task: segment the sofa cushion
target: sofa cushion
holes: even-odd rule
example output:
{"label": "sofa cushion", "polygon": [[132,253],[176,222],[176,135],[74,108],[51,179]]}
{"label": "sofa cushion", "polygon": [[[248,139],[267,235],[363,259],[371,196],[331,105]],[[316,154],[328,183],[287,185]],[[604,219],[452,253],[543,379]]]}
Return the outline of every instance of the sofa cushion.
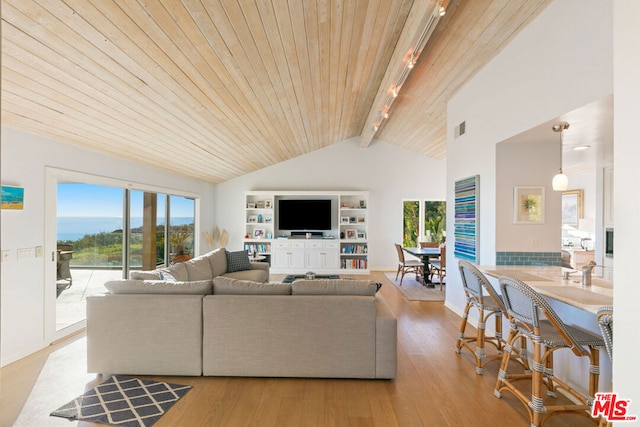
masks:
{"label": "sofa cushion", "polygon": [[225,277],[242,280],[248,280],[263,283],[268,281],[269,276],[269,272],[264,270],[258,269],[252,269],[250,270],[246,270],[223,274],[222,276]]}
{"label": "sofa cushion", "polygon": [[223,276],[219,276],[213,279],[213,291],[214,295],[291,295],[291,286],[288,284],[272,283],[263,283],[246,280],[239,280]]}
{"label": "sofa cushion", "polygon": [[180,262],[168,267],[160,269],[158,270],[162,273],[165,280],[170,278],[165,276],[166,273],[173,277],[177,281],[188,281],[189,279],[187,269],[185,263]]}
{"label": "sofa cushion", "polygon": [[130,271],[130,279],[147,280],[160,280],[161,276],[160,271],[156,270],[151,270],[153,271]]}
{"label": "sofa cushion", "polygon": [[184,262],[187,272],[189,281],[205,280],[209,280],[213,278],[211,264],[207,256],[199,256],[188,261]]}
{"label": "sofa cushion", "polygon": [[121,279],[108,281],[104,285],[111,294],[184,294],[207,295],[212,293],[212,280],[190,281],[176,281],[154,280],[141,280]]}
{"label": "sofa cushion", "polygon": [[252,269],[247,250],[242,250],[244,251],[226,252],[227,264],[227,272],[230,273],[240,271],[248,270]]}
{"label": "sofa cushion", "polygon": [[207,257],[210,263],[212,272],[212,278],[223,274],[227,272],[227,265],[226,248],[220,248],[203,255]]}
{"label": "sofa cushion", "polygon": [[347,295],[370,296],[374,296],[378,288],[375,282],[366,280],[315,279],[317,280],[297,280],[292,283],[292,295]]}

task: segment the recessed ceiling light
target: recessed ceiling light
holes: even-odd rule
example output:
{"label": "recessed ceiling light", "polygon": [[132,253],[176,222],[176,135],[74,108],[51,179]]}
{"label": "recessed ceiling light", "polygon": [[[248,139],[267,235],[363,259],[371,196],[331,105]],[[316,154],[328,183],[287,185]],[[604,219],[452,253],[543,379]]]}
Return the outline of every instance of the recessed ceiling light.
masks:
{"label": "recessed ceiling light", "polygon": [[592,146],[588,145],[580,145],[573,147],[573,150],[577,151],[581,151],[589,149]]}

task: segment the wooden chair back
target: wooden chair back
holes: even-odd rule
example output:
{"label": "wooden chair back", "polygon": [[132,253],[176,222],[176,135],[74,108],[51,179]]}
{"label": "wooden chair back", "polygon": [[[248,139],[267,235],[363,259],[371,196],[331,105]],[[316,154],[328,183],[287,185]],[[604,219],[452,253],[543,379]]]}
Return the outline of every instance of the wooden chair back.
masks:
{"label": "wooden chair back", "polygon": [[439,247],[439,243],[437,242],[419,242],[420,247],[423,248],[435,248]]}

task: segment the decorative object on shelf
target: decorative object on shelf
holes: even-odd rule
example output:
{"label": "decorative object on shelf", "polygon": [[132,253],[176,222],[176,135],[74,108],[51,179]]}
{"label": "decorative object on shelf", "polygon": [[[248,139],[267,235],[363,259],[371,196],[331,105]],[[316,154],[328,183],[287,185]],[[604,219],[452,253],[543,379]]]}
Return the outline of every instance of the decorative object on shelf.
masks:
{"label": "decorative object on shelf", "polygon": [[264,229],[256,228],[255,230],[254,228],[253,237],[256,238],[264,238],[265,236],[265,231]]}
{"label": "decorative object on shelf", "polygon": [[579,221],[583,216],[583,192],[582,188],[577,190],[562,191],[562,224],[577,227],[579,226]]}
{"label": "decorative object on shelf", "polygon": [[265,203],[264,201],[260,201],[256,203],[256,208],[259,209],[264,209],[265,207]]}
{"label": "decorative object on shelf", "polygon": [[473,263],[477,262],[479,258],[478,252],[479,246],[478,236],[479,224],[479,175],[475,175],[455,182],[454,193],[455,212],[454,223],[454,254],[457,258],[467,260]]}
{"label": "decorative object on shelf", "polygon": [[356,236],[357,239],[366,239],[366,233],[363,231],[357,231]]}
{"label": "decorative object on shelf", "polygon": [[514,189],[514,218],[513,222],[516,224],[544,224],[544,187],[520,187],[516,186]]}
{"label": "decorative object on shelf", "polygon": [[360,200],[359,203],[359,208],[366,208],[366,200]]}
{"label": "decorative object on shelf", "polygon": [[364,223],[365,221],[365,217],[363,216],[359,216],[356,218],[356,222],[359,223]]}
{"label": "decorative object on shelf", "polygon": [[265,200],[265,209],[272,209],[272,201],[270,200]]}
{"label": "decorative object on shelf", "polygon": [[228,242],[229,234],[226,229],[220,230],[217,225],[212,236],[208,231],[203,233],[209,244],[213,249],[220,247],[225,247]]}
{"label": "decorative object on shelf", "polygon": [[259,214],[257,219],[258,223],[262,223],[263,222],[263,218],[262,214]]}
{"label": "decorative object on shelf", "polygon": [[349,222],[349,218],[348,216],[345,216],[341,217],[341,223],[344,224],[348,224]]}
{"label": "decorative object on shelf", "polygon": [[249,223],[254,223],[258,222],[258,216],[256,215],[249,215],[247,221]]}
{"label": "decorative object on shelf", "polygon": [[563,191],[567,189],[568,185],[568,178],[563,172],[563,131],[569,128],[569,123],[565,122],[562,122],[558,124],[553,126],[552,130],[560,134],[560,168],[558,173],[553,178],[552,182],[552,186],[554,191]]}
{"label": "decorative object on shelf", "polygon": [[350,223],[356,223],[356,217],[350,217],[349,220]]}
{"label": "decorative object on shelf", "polygon": [[248,202],[250,203],[247,203],[247,208],[250,209],[254,209],[256,208],[256,204],[252,202]]}
{"label": "decorative object on shelf", "polygon": [[345,231],[347,240],[348,239],[355,239],[357,235],[357,233],[355,229],[348,229],[346,230]]}
{"label": "decorative object on shelf", "polygon": [[267,225],[268,224],[272,223],[272,216],[265,216],[264,221]]}

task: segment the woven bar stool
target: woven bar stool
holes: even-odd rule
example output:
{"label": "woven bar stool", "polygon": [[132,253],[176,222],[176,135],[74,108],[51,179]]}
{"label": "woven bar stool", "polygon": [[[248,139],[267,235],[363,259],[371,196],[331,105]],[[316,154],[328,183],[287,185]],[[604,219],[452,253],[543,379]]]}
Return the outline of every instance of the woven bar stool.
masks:
{"label": "woven bar stool", "polygon": [[[604,346],[604,340],[600,337],[565,324],[542,296],[520,280],[509,277],[499,277],[499,283],[506,310],[512,318],[512,332],[508,344],[522,336],[531,341],[533,349],[532,374],[511,374],[507,372],[511,352],[504,352],[494,394],[499,399],[503,390],[511,391],[526,407],[530,416],[531,426],[538,427],[549,417],[556,414],[573,413],[585,416],[593,420],[590,415],[591,405],[598,389],[599,369],[599,348]],[[587,397],[553,375],[553,354],[560,349],[569,349],[578,357],[586,357],[590,360],[589,377],[589,389]],[[542,396],[545,387],[549,396],[557,397],[556,390],[561,389],[568,393],[580,403],[574,404],[546,405]],[[531,380],[531,394],[519,390],[516,383],[523,380]]]}
{"label": "woven bar stool", "polygon": [[[483,374],[484,368],[489,362],[502,359],[502,354],[505,349],[506,342],[502,336],[502,317],[510,318],[506,311],[501,297],[496,291],[484,274],[473,264],[461,259],[458,264],[466,299],[466,303],[463,315],[458,339],[456,345],[456,353],[460,354],[462,347],[470,350],[474,356],[477,374]],[[526,371],[530,371],[526,355],[526,342],[523,337],[520,341],[521,345],[519,348],[508,348],[508,350],[516,353],[512,360],[518,361]],[[478,312],[478,322],[475,336],[466,335],[466,330],[470,308],[475,308]],[[494,336],[486,336],[486,323],[493,315],[495,322]],[[485,344],[489,344],[496,348],[496,354],[488,357],[485,352]],[[488,295],[484,295],[485,290]]]}
{"label": "woven bar stool", "polygon": [[[597,310],[597,320],[604,339],[605,347],[610,360],[612,361],[613,353],[613,306],[605,306]],[[612,426],[611,422],[607,422],[604,417],[603,417],[599,425],[602,427],[607,426]]]}

